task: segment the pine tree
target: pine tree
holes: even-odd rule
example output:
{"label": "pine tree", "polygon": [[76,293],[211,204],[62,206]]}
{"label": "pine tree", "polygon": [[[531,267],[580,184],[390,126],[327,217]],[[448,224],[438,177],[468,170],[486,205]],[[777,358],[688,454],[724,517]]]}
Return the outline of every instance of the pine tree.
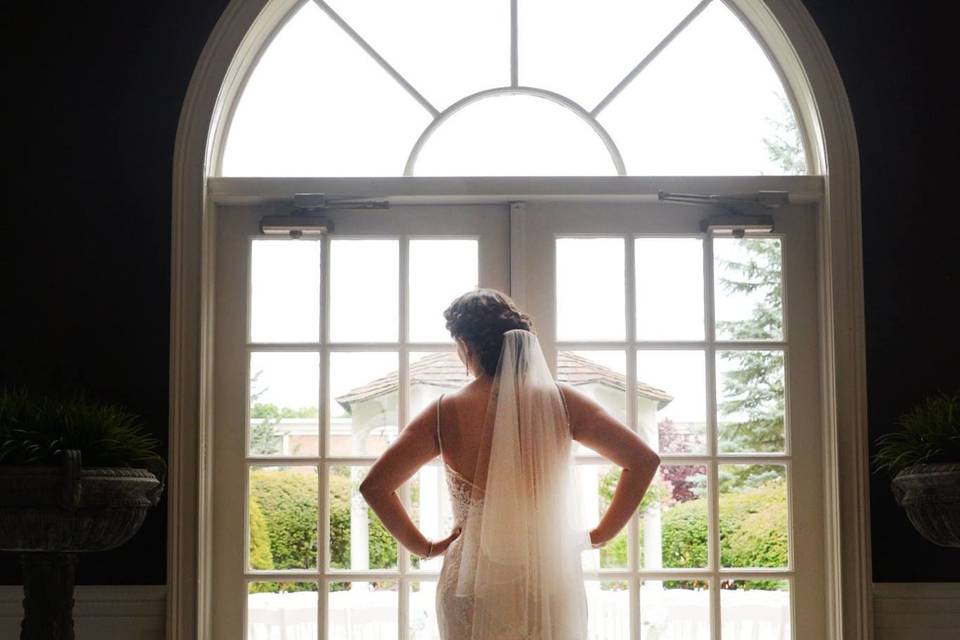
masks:
{"label": "pine tree", "polygon": [[[731,365],[721,381],[725,400],[719,403],[720,419],[719,448],[721,452],[766,451],[782,451],[784,444],[784,407],[783,352],[779,350],[720,351],[720,358]],[[743,261],[719,260],[721,290],[734,295],[751,295],[755,302],[749,317],[743,320],[717,322],[717,334],[725,339],[740,340],[779,339],[782,335],[782,321],[781,244],[779,239],[742,239],[737,241],[748,256]],[[745,416],[742,420],[722,422],[723,416]]]}
{"label": "pine tree", "polygon": [[[738,351],[722,351],[719,356],[729,367],[721,382],[725,400],[719,403],[719,448],[721,452],[746,451],[772,452],[784,450],[784,397],[784,356],[781,350],[760,350]],[[729,294],[751,296],[756,302],[746,320],[717,322],[717,337],[733,340],[782,339],[783,310],[781,244],[777,238],[741,239],[737,241],[746,254],[743,260],[718,260],[721,289]],[[782,115],[779,120],[769,119],[775,133],[773,137],[764,139],[771,159],[778,163],[785,174],[794,175],[806,173],[806,164],[799,127],[789,101],[781,94]],[[740,468],[720,478],[722,490],[758,485],[774,476],[782,475],[779,467],[750,466]],[[723,417],[744,416],[743,420],[722,422]]]}

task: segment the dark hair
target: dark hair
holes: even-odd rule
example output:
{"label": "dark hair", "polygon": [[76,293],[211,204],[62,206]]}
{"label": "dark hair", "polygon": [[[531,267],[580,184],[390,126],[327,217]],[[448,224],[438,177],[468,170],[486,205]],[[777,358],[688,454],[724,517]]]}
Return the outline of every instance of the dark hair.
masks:
{"label": "dark hair", "polygon": [[491,375],[495,374],[503,342],[503,336],[505,332],[516,329],[532,330],[532,322],[529,316],[519,310],[515,302],[505,294],[495,289],[478,288],[461,295],[450,304],[443,314],[446,321],[446,326],[452,337],[462,339],[479,355],[480,363],[485,372]]}

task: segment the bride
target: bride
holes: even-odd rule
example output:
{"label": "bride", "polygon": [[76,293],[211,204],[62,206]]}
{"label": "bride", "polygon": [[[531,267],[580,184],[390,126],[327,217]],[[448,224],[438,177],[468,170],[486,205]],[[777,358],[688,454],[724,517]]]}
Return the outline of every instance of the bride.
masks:
{"label": "bride", "polygon": [[[437,586],[436,608],[440,637],[446,640],[584,640],[587,636],[587,609],[580,552],[585,549],[602,546],[621,530],[641,501],[659,464],[659,457],[636,434],[575,387],[554,382],[529,319],[504,293],[490,289],[476,289],[457,298],[444,313],[447,328],[456,341],[458,355],[474,379],[463,388],[441,396],[413,419],[373,465],[359,489],[388,530],[411,552],[425,558],[445,554]],[[454,531],[440,540],[429,540],[417,529],[395,491],[422,466],[439,455],[445,467],[455,519]],[[593,529],[581,528],[572,453],[574,439],[623,468],[609,507]]]}

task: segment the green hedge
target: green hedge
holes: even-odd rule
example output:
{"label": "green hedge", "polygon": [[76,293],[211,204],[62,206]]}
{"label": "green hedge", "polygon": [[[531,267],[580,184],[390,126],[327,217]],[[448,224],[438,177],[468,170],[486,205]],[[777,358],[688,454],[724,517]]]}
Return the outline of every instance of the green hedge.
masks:
{"label": "green hedge", "polygon": [[[273,471],[260,470],[251,472],[251,499],[250,516],[251,544],[250,559],[254,569],[315,568],[317,560],[316,530],[318,516],[317,479],[314,474],[293,470]],[[350,499],[351,493],[349,468],[336,467],[331,474],[329,487],[330,501],[330,555],[332,568],[348,569],[350,564]],[[375,513],[368,509],[369,525],[369,559],[371,568],[394,567],[397,562],[397,544]],[[277,591],[274,584],[258,585],[259,590]]]}
{"label": "green hedge", "polygon": [[252,498],[249,507],[250,562],[251,568],[259,570],[269,570],[274,568],[273,558],[266,520],[256,498]]}
{"label": "green hedge", "polygon": [[[726,567],[785,567],[787,563],[787,535],[786,530],[787,506],[783,479],[773,479],[758,487],[725,493],[720,495],[721,562]],[[664,566],[676,568],[701,568],[707,565],[708,541],[708,505],[706,499],[696,499],[674,505],[663,513],[661,523],[662,560]],[[601,550],[601,566],[608,567],[626,566],[627,560],[626,536],[621,534]],[[750,581],[750,588],[777,589],[779,584],[775,581]],[[610,480],[601,483],[601,494],[609,489]],[[652,484],[650,495],[657,492],[657,486]],[[640,507],[645,508],[649,501],[645,498]]]}
{"label": "green hedge", "polygon": [[[255,568],[299,568],[316,566],[316,525],[317,521],[316,476],[291,470],[279,471],[254,471],[251,475],[251,562]],[[773,479],[760,486],[720,494],[721,562],[726,567],[785,567],[787,560],[786,518],[787,508],[783,479]],[[707,500],[698,499],[672,505],[662,516],[662,557],[665,566],[681,568],[705,567],[707,562]],[[330,481],[330,545],[331,567],[349,569],[350,509],[351,486],[348,467],[334,468]],[[372,511],[368,509],[369,527],[369,561],[372,568],[395,567],[397,560],[397,543]],[[621,534],[601,550],[601,567],[626,566],[627,547],[626,536]],[[607,505],[619,475],[613,471],[601,480],[602,507]],[[751,581],[750,588],[778,588],[776,581]],[[653,486],[647,497],[666,495],[664,487]],[[651,503],[652,499],[645,499],[643,506]]]}

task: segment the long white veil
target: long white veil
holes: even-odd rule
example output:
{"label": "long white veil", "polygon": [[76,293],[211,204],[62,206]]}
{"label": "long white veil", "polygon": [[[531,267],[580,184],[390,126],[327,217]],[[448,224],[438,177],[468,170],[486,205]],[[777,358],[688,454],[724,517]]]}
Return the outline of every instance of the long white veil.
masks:
{"label": "long white veil", "polygon": [[474,598],[472,640],[496,638],[550,640],[584,640],[587,635],[587,612],[581,552],[590,548],[589,530],[583,526],[576,482],[571,437],[564,401],[549,370],[536,335],[523,329],[506,332],[487,410],[475,474],[472,504],[461,533],[462,553],[455,594]]}

